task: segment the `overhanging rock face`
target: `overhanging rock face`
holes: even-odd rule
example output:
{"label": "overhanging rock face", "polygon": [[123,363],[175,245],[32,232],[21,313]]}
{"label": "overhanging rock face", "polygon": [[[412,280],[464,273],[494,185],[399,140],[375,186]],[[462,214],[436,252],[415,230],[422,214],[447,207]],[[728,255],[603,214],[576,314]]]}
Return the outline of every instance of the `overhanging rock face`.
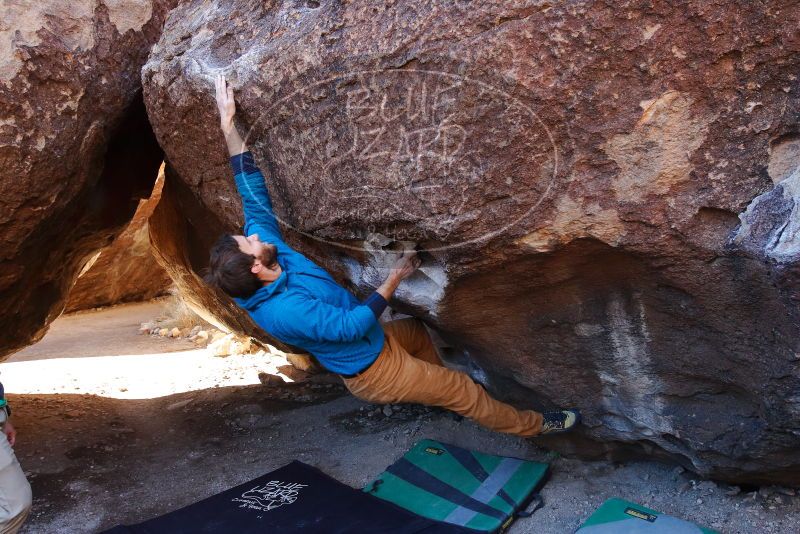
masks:
{"label": "overhanging rock face", "polygon": [[242,216],[217,123],[212,78],[224,72],[236,89],[241,128],[266,174],[275,207],[294,244],[364,292],[381,279],[385,250],[410,242],[423,250],[424,266],[398,293],[397,305],[426,319],[454,346],[452,352],[498,395],[525,407],[581,406],[587,423],[581,435],[547,442],[564,450],[595,456],[645,453],[675,459],[703,474],[736,481],[796,483],[800,478],[800,323],[795,245],[797,221],[794,144],[800,117],[798,6],[791,2],[628,2],[617,6],[602,2],[396,2],[384,8],[366,0],[350,2],[187,2],[172,12],[143,72],[145,100],[152,125],[176,176],[179,201],[196,232],[193,268],[202,268],[208,234],[239,228]]}

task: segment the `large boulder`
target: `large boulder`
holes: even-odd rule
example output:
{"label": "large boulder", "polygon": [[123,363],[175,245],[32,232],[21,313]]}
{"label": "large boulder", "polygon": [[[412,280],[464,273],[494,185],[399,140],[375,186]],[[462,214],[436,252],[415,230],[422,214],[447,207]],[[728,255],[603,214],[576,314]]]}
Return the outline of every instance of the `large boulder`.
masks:
{"label": "large boulder", "polygon": [[165,294],[172,284],[171,278],[156,260],[150,242],[148,220],[161,199],[164,178],[160,173],[151,196],[147,199],[141,200],[130,222],[111,244],[97,252],[81,271],[75,284],[70,290],[64,311],[69,312],[127,302],[144,301]]}
{"label": "large boulder", "polygon": [[448,353],[499,396],[526,407],[581,406],[586,418],[581,433],[544,442],[568,452],[618,458],[641,453],[670,458],[702,474],[733,481],[797,484],[800,479],[800,317],[798,144],[800,43],[795,36],[800,7],[792,1],[609,2],[373,2],[197,0],[174,9],[142,72],[148,114],[175,178],[176,201],[194,237],[184,240],[192,271],[204,268],[208,245],[220,231],[237,231],[242,213],[217,124],[212,78],[223,72],[236,88],[239,124],[265,173],[277,212],[291,242],[364,294],[381,281],[388,250],[413,243],[422,250],[423,269],[398,290],[395,306],[425,319],[451,346]]}
{"label": "large boulder", "polygon": [[160,31],[167,11],[177,0],[95,0],[23,2],[3,1],[0,25],[0,225],[0,320],[6,333],[0,339],[0,357],[42,337],[48,324],[62,311],[66,295],[85,263],[101,248],[108,245],[133,215],[139,199],[150,195],[162,156],[148,123],[141,98],[140,69]]}

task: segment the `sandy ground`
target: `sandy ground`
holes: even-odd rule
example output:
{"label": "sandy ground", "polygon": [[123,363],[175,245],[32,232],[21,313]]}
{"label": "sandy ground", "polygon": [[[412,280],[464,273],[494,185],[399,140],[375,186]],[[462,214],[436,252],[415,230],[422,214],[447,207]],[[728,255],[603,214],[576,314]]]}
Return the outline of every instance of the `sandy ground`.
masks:
{"label": "sandy ground", "polygon": [[616,464],[567,459],[539,448],[531,441],[492,433],[442,411],[413,406],[396,406],[391,415],[351,397],[333,375],[320,375],[307,382],[262,386],[257,375],[276,366],[265,357],[216,358],[185,341],[137,335],[139,324],[161,313],[162,302],[122,306],[60,318],[43,341],[15,355],[0,367],[19,433],[16,451],[34,490],[34,509],[22,533],[94,533],[121,523],[137,522],[196,501],[298,459],[315,466],[348,485],[362,487],[419,439],[431,438],[486,452],[551,462],[552,476],[542,492],[546,505],[531,518],[517,521],[510,530],[511,534],[573,532],[605,499],[617,496],[730,533],[797,533],[800,529],[800,498],[785,488],[748,488],[735,495],[729,486],[701,480],[674,467],[650,462]]}

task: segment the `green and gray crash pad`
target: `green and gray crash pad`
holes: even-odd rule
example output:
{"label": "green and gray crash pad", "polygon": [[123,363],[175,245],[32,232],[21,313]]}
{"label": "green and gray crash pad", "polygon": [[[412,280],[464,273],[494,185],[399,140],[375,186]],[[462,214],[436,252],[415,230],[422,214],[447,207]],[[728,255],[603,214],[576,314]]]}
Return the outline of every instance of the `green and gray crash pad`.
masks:
{"label": "green and gray crash pad", "polygon": [[363,489],[369,493],[421,516],[482,532],[500,532],[509,526],[515,517],[531,515],[525,509],[535,501],[541,502],[536,492],[545,481],[548,470],[548,464],[474,452],[452,445],[426,439],[417,443],[412,449]]}
{"label": "green and gray crash pad", "polygon": [[575,534],[718,534],[717,531],[702,527],[695,524],[672,516],[666,515],[634,503],[617,498],[613,498],[604,502],[592,516],[577,530]]}

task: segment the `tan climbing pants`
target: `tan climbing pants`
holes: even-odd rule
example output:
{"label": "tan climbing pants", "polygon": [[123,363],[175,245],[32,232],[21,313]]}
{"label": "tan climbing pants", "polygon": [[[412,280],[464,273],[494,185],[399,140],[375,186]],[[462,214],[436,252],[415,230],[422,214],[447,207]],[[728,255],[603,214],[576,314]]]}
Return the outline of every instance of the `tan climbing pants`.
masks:
{"label": "tan climbing pants", "polygon": [[27,517],[31,507],[32,499],[31,488],[4,433],[0,432],[0,534],[14,534],[19,530]]}
{"label": "tan climbing pants", "polygon": [[482,386],[473,382],[468,375],[444,367],[428,333],[421,321],[411,318],[393,321],[383,325],[386,336],[384,347],[377,360],[361,375],[344,379],[346,387],[357,397],[372,403],[414,403],[442,407],[472,419],[481,425],[494,431],[528,437],[536,435],[542,430],[542,415],[534,410],[520,411],[489,396]]}

